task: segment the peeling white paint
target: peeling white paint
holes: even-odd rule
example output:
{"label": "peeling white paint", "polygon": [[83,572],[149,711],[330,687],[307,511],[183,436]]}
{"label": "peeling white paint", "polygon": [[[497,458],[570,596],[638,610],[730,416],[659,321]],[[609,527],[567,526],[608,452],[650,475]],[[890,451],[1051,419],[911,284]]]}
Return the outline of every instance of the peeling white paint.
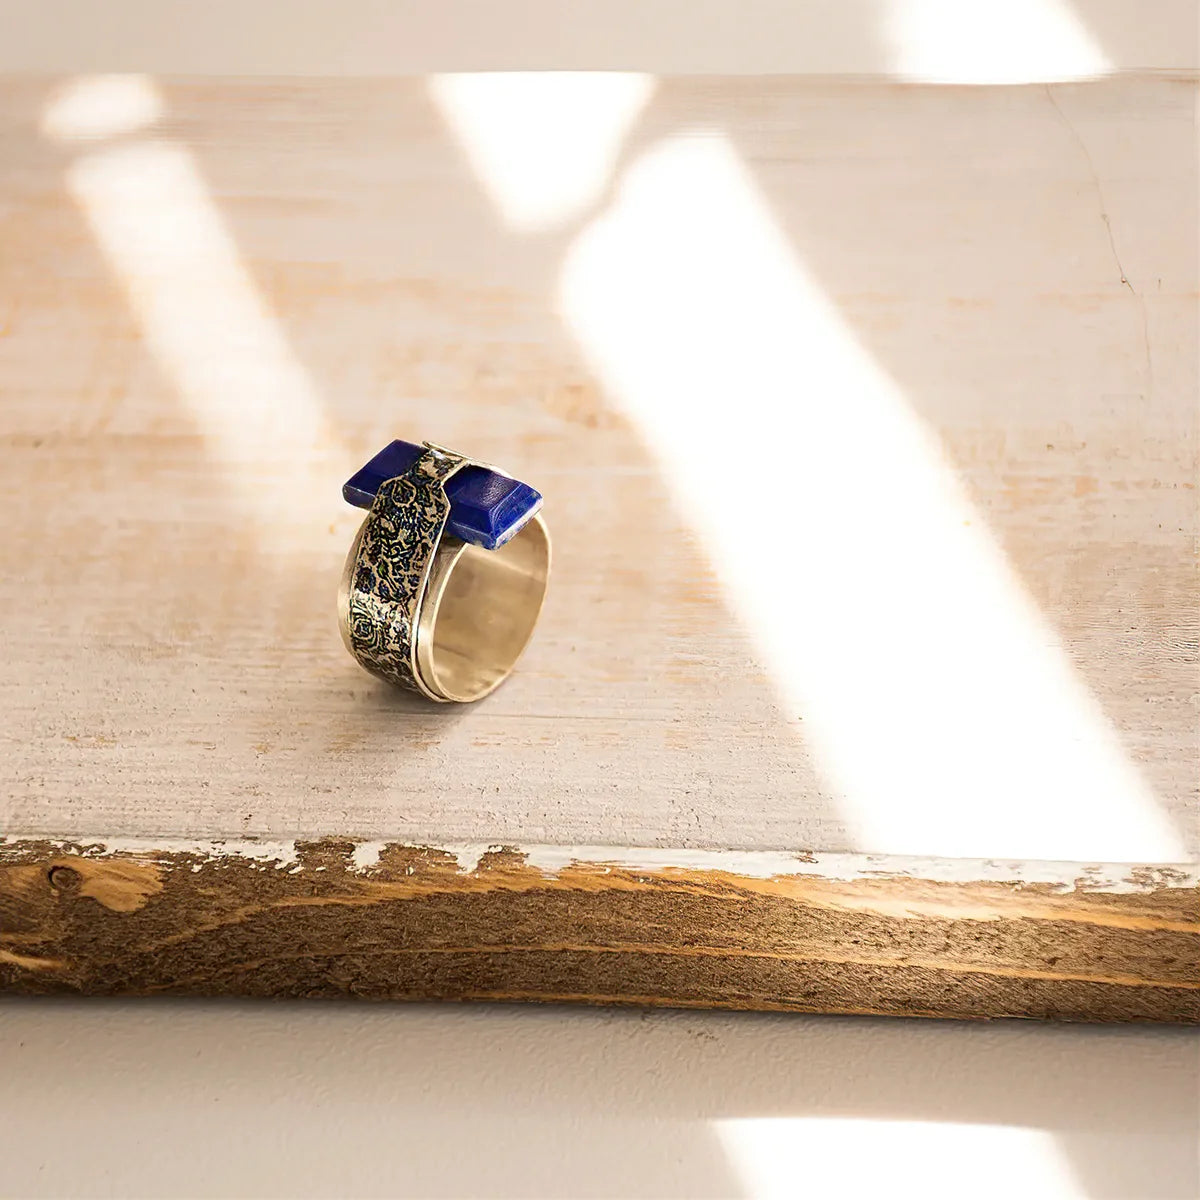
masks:
{"label": "peeling white paint", "polygon": [[[390,845],[397,845],[406,850],[431,850],[434,854],[448,855],[454,859],[460,872],[469,874],[477,870],[482,857],[490,851],[503,849],[499,843],[453,843],[434,847],[420,846],[404,843],[391,843],[381,840],[360,842],[355,845],[350,858],[352,869],[359,872],[369,871],[377,867],[386,848]],[[411,867],[406,869],[407,874],[413,874]]]}
{"label": "peeling white paint", "polygon": [[[632,848],[591,845],[559,846],[505,846],[499,843],[451,843],[441,846],[379,840],[356,842],[349,856],[349,869],[360,874],[376,868],[388,847],[451,857],[460,873],[473,874],[487,853],[506,849],[523,856],[526,867],[552,879],[573,867],[653,873],[667,870],[714,871],[757,880],[802,876],[845,882],[886,877],[948,883],[988,882],[1051,886],[1066,892],[1073,890],[1134,893],[1162,888],[1194,888],[1200,885],[1200,864],[1079,863],[1075,862],[940,858],[846,853],[815,853],[668,848]],[[175,854],[196,856],[192,871],[235,856],[270,869],[286,869],[293,874],[304,870],[295,841],[134,839],[49,839],[65,852],[89,856],[126,855],[163,863]],[[0,847],[45,839],[33,834],[0,836]],[[410,876],[417,870],[409,863],[404,872]]]}
{"label": "peeling white paint", "polygon": [[357,843],[351,855],[351,863],[354,870],[361,872],[369,870],[377,865],[387,843],[380,841],[367,841]]}
{"label": "peeling white paint", "polygon": [[576,863],[599,864],[630,870],[658,871],[663,869],[716,870],[753,878],[765,879],[802,873],[805,856],[785,852],[757,851],[749,852],[714,850],[659,848],[631,849],[594,846],[536,846],[519,848],[525,855],[526,864],[551,878]]}
{"label": "peeling white paint", "polygon": [[503,849],[502,844],[492,843],[463,843],[459,844],[451,844],[441,848],[444,852],[453,856],[461,873],[471,874],[475,872],[485,854]]}
{"label": "peeling white paint", "polygon": [[[77,853],[87,857],[101,857],[115,855],[130,855],[147,861],[164,862],[174,855],[191,855],[208,862],[234,856],[277,869],[300,866],[296,840],[217,839],[213,840],[192,840],[145,838],[139,839],[106,837],[48,838],[34,834],[0,836],[0,846],[18,844],[25,841],[45,841],[67,853]],[[202,864],[193,864],[193,870],[202,868]]]}
{"label": "peeling white paint", "polygon": [[1053,885],[1065,890],[1099,890],[1118,893],[1144,891],[1154,887],[1195,887],[1200,885],[1200,864],[1183,864],[1077,863],[1061,861],[1028,861],[832,853],[806,853],[660,848],[631,849],[595,846],[538,846],[520,848],[528,865],[553,878],[574,864],[602,865],[625,870],[655,872],[667,869],[720,871],[748,878],[765,879],[792,876],[807,876],[840,881],[890,877],[950,883],[988,882]]}

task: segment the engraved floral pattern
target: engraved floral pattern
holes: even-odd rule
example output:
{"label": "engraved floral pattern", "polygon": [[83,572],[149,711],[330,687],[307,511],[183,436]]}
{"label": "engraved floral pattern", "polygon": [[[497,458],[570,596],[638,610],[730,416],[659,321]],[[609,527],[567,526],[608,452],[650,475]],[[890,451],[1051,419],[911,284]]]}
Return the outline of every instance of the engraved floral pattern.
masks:
{"label": "engraved floral pattern", "polygon": [[350,643],[360,664],[379,677],[410,690],[422,691],[415,679],[413,641],[417,614],[432,559],[450,510],[443,483],[466,462],[462,457],[429,449],[407,472],[381,485],[365,525],[353,573],[349,602]]}

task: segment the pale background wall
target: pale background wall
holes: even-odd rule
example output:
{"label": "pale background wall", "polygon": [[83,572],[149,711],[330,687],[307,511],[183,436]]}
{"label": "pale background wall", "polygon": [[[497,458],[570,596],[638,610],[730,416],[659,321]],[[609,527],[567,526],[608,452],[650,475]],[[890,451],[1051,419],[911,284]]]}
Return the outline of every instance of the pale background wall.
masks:
{"label": "pale background wall", "polygon": [[1009,1022],[977,1025],[875,1019],[486,1007],[287,1004],[36,1002],[0,1002],[0,1194],[5,1196],[522,1197],[838,1197],[1059,1199],[1195,1198],[1200,1180],[1196,1167],[1197,1043],[1186,1031],[1050,1027]]}
{"label": "pale background wall", "polygon": [[660,73],[798,73],[848,75],[895,74],[901,69],[897,47],[904,29],[946,29],[943,45],[949,64],[971,61],[968,43],[1022,41],[1025,55],[1047,65],[1064,32],[1077,24],[1087,30],[1116,70],[1192,71],[1200,60],[1196,5],[1189,0],[1155,0],[1147,6],[1128,0],[979,0],[960,6],[949,0],[511,0],[340,0],[107,0],[1,0],[0,69],[29,71],[146,70],[163,73],[336,74],[360,75],[483,70],[639,70]]}
{"label": "pale background wall", "polygon": [[[479,1008],[28,1002],[0,1001],[0,1196],[703,1196],[839,1195],[1193,1198],[1200,1190],[1200,1048],[1194,1035],[1178,1030],[1103,1029],[700,1014]],[[618,68],[670,72],[797,72],[905,75],[887,24],[907,14],[937,21],[950,10],[932,0],[795,5],[766,0],[647,3],[298,2],[178,3],[148,0],[0,2],[0,69],[65,73],[96,71],[363,74],[499,68]],[[1177,72],[1197,68],[1195,4],[1083,1],[1051,8],[1079,17],[1114,69]],[[973,8],[978,23],[1040,8],[1011,2]]]}

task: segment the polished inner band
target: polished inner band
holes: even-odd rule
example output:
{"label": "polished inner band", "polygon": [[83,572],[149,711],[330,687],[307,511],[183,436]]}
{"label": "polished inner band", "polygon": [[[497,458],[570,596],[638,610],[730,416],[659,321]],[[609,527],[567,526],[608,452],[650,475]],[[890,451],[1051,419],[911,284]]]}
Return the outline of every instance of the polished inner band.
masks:
{"label": "polished inner band", "polygon": [[497,550],[488,550],[447,535],[439,541],[419,615],[416,639],[417,671],[424,686],[439,699],[467,702],[486,696],[506,678],[530,640],[544,601],[550,566],[550,545],[545,523],[536,515],[519,533]]}

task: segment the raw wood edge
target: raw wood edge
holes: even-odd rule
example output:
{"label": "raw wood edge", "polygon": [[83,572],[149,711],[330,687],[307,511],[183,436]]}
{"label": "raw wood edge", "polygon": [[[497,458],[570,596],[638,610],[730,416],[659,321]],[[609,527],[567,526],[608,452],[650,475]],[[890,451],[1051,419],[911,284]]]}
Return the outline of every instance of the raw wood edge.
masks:
{"label": "raw wood edge", "polygon": [[1023,863],[838,854],[580,847],[426,846],[329,838],[305,842],[119,840],[0,838],[0,992],[105,995],[185,994],[256,996],[355,995],[378,998],[504,999],[963,1017],[1017,1016],[1097,1021],[1143,1020],[1200,1023],[1200,873],[1194,865]]}

